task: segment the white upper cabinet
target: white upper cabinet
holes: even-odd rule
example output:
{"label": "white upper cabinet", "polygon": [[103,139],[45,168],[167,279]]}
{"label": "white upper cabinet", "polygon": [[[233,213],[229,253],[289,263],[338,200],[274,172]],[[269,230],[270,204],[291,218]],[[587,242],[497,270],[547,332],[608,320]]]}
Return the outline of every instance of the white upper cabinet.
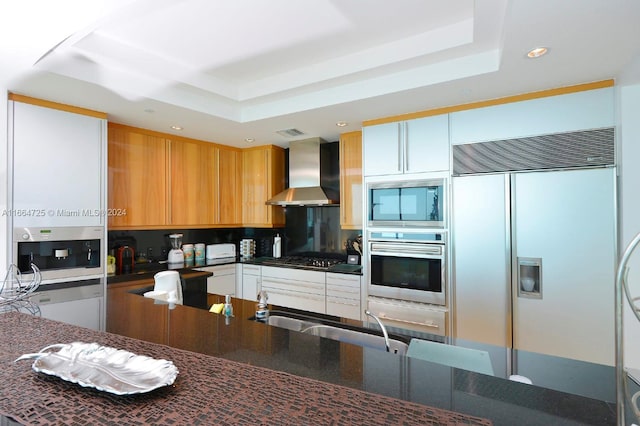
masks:
{"label": "white upper cabinet", "polygon": [[104,178],[105,164],[106,119],[13,101],[10,107],[10,136],[12,140],[12,209],[16,212],[13,216],[13,227],[92,226],[102,226],[106,223]]}
{"label": "white upper cabinet", "polygon": [[439,115],[406,121],[363,127],[363,172],[365,176],[408,174],[449,170],[449,130],[448,115]]}
{"label": "white upper cabinet", "polygon": [[518,138],[531,136],[600,128],[615,126],[614,104],[614,89],[611,87],[518,102],[456,112],[450,114],[451,144],[459,144]]}

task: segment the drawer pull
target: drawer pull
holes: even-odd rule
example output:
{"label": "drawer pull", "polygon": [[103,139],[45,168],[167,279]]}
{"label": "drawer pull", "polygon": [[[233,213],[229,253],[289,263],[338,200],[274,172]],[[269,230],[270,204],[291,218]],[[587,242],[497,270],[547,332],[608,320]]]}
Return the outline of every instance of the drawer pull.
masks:
{"label": "drawer pull", "polygon": [[391,318],[386,316],[382,314],[377,315],[381,318],[387,319],[393,321],[401,322],[409,324],[424,326],[439,329],[440,325],[432,321],[426,322],[421,322],[405,320],[395,318]]}

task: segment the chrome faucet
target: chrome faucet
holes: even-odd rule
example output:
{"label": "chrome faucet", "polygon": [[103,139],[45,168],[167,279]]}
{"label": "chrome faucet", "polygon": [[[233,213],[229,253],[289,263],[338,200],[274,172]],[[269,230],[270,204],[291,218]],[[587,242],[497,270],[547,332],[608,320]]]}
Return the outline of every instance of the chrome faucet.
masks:
{"label": "chrome faucet", "polygon": [[267,291],[261,290],[257,296],[258,303],[255,318],[259,321],[266,321],[269,315],[269,311],[267,303],[268,298]]}
{"label": "chrome faucet", "polygon": [[376,315],[372,314],[369,310],[365,310],[365,314],[372,317],[377,322],[381,329],[383,333],[385,341],[386,351],[390,353],[390,344],[388,334],[386,328],[382,322]]}

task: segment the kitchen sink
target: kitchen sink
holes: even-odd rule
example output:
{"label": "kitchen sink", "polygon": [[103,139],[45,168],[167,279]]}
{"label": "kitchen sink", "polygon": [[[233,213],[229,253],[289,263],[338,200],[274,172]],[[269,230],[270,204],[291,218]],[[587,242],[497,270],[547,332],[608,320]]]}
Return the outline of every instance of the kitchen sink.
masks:
{"label": "kitchen sink", "polygon": [[[375,349],[386,351],[385,338],[376,330],[339,323],[320,322],[314,319],[306,319],[293,317],[283,314],[282,315],[272,312],[265,323],[270,325],[306,334]],[[404,341],[401,336],[389,336],[389,352],[401,355],[405,355],[408,349],[408,343]]]}

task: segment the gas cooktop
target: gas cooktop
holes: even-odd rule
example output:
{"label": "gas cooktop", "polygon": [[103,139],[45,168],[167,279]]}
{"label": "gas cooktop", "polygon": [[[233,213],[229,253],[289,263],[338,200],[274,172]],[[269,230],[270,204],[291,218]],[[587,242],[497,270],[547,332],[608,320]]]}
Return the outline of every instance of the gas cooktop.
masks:
{"label": "gas cooktop", "polygon": [[335,265],[346,263],[345,260],[333,258],[329,258],[313,256],[287,256],[279,258],[264,258],[260,259],[260,263],[264,265],[285,266],[301,267],[302,268],[307,269],[326,270]]}

